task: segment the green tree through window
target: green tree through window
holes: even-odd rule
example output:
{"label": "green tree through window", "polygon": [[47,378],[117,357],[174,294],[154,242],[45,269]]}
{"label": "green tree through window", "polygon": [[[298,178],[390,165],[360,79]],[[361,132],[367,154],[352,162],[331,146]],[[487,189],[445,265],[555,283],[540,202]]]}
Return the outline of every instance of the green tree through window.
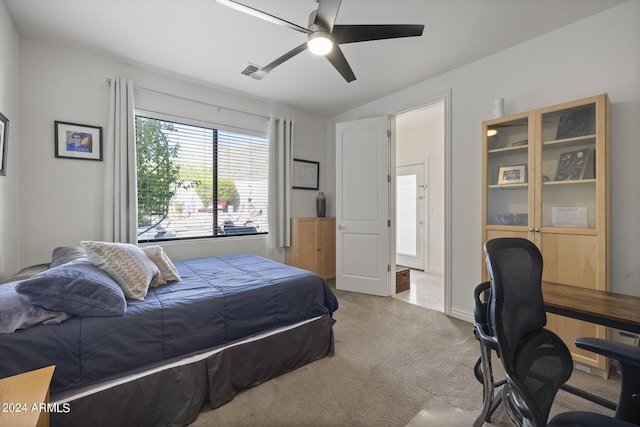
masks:
{"label": "green tree through window", "polygon": [[175,127],[170,123],[137,116],[136,121],[137,178],[138,198],[138,224],[143,227],[151,225],[154,217],[167,215],[170,202],[175,193],[175,189],[180,180],[180,165],[172,161],[177,157],[179,149],[179,143],[171,144],[163,131],[173,131]]}

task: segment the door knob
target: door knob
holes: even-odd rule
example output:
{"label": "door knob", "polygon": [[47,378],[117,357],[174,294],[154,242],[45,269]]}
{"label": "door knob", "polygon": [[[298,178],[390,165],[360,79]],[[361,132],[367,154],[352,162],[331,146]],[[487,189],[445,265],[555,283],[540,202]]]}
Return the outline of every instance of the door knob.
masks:
{"label": "door knob", "polygon": [[342,230],[345,228],[341,225],[339,225],[337,226],[338,230]]}

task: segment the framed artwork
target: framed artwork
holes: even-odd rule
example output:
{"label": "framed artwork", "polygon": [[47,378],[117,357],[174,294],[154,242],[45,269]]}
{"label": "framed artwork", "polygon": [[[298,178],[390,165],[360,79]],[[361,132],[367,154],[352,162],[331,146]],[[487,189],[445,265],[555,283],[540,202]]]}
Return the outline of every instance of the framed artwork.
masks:
{"label": "framed artwork", "polygon": [[319,186],[319,162],[296,159],[293,159],[292,170],[292,188],[299,189],[318,190]]}
{"label": "framed artwork", "polygon": [[498,183],[499,185],[512,184],[519,184],[527,182],[526,177],[526,165],[517,165],[513,166],[505,166],[499,168]]}
{"label": "framed artwork", "polygon": [[8,130],[9,124],[9,120],[0,112],[0,176],[6,176],[7,156]]}
{"label": "framed artwork", "polygon": [[591,116],[591,109],[580,109],[582,110],[573,111],[560,116],[557,131],[556,138],[557,140],[582,136],[587,135]]}
{"label": "framed artwork", "polygon": [[555,181],[578,180],[594,177],[594,165],[591,154],[591,149],[583,149],[574,151],[562,153],[559,158],[555,177]]}
{"label": "framed artwork", "polygon": [[102,161],[102,127],[55,121],[55,158],[66,158]]}

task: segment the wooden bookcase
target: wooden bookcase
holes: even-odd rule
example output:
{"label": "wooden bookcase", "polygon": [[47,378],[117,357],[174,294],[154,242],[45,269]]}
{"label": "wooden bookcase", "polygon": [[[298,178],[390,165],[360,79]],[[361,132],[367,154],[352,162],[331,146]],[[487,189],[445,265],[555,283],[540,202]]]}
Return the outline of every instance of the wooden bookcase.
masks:
{"label": "wooden bookcase", "polygon": [[[521,237],[533,241],[543,253],[543,280],[565,284],[602,290],[609,290],[609,200],[610,104],[607,94],[588,98],[483,122],[482,129],[483,151],[483,195],[482,242],[499,237]],[[548,326],[562,338],[571,350],[575,362],[591,367],[605,376],[609,373],[606,358],[576,348],[573,343],[574,339],[583,336],[606,338],[606,327],[548,314]],[[487,279],[483,253],[483,280]]]}

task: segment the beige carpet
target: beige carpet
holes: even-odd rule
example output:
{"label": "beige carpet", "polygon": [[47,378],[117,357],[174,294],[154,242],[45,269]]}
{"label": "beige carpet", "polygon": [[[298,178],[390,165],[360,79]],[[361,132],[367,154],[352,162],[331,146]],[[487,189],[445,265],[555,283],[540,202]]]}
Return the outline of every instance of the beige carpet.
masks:
{"label": "beige carpet", "polygon": [[[479,353],[478,344],[473,335],[471,324],[446,316],[441,313],[392,298],[386,298],[336,291],[341,306],[335,314],[335,356],[317,361],[239,394],[229,403],[214,411],[205,406],[192,427],[215,426],[417,426],[470,425],[481,407],[482,389],[471,371]],[[603,381],[577,371],[571,382],[616,400],[617,381]],[[573,409],[607,411],[579,398],[560,392],[553,413]],[[492,425],[501,426],[512,425],[501,411]]]}

